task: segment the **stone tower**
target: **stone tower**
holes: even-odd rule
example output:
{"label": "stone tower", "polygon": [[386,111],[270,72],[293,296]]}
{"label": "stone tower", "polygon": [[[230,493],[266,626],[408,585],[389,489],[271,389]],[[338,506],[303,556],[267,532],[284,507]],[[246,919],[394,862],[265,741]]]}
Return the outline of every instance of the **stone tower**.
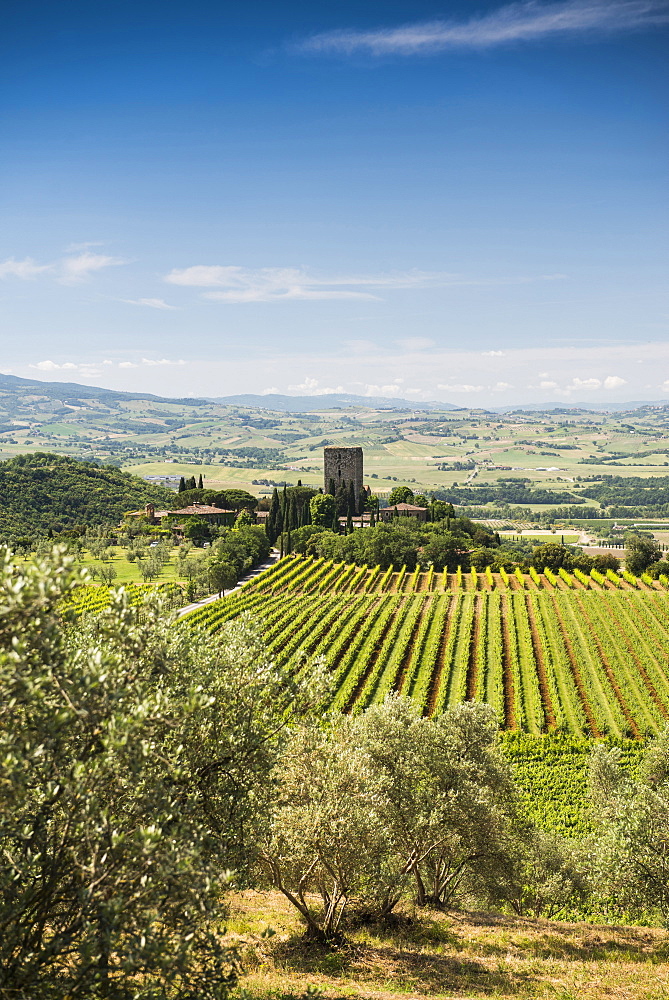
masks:
{"label": "stone tower", "polygon": [[329,446],[324,448],[324,490],[328,493],[330,481],[334,481],[336,491],[344,482],[347,486],[352,481],[357,504],[363,489],[363,449],[359,447],[347,447]]}

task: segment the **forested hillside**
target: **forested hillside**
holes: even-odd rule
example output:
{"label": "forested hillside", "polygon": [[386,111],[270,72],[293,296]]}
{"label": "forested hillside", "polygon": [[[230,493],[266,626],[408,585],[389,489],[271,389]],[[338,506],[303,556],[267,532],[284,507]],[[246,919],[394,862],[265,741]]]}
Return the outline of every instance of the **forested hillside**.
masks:
{"label": "forested hillside", "polygon": [[76,525],[93,525],[117,522],[126,511],[139,508],[149,502],[162,505],[174,498],[171,491],[147,483],[141,479],[115,468],[81,461],[58,455],[38,452],[28,455],[19,455],[0,464],[0,538],[4,540],[30,535],[58,532]]}

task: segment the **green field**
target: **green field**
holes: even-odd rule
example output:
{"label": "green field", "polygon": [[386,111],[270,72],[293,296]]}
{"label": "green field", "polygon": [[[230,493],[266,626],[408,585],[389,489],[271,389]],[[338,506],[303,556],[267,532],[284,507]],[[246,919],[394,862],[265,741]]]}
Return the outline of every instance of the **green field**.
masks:
{"label": "green field", "polygon": [[[259,494],[269,488],[257,480],[290,481],[322,486],[322,446],[328,444],[363,446],[365,454],[365,481],[382,496],[399,482],[426,491],[472,482],[489,486],[506,477],[526,477],[533,487],[579,494],[582,478],[610,475],[648,477],[669,472],[668,418],[665,409],[641,409],[626,413],[599,413],[571,410],[499,414],[478,410],[436,411],[386,410],[360,407],[289,413],[196,400],[129,399],[112,393],[106,398],[69,399],[67,405],[54,405],[53,392],[47,384],[28,395],[10,387],[0,388],[0,459],[38,450],[115,463],[141,476],[202,475],[213,488],[240,487]],[[542,510],[542,505],[526,504],[527,511]],[[472,468],[454,468],[458,462]]]}
{"label": "green field", "polygon": [[357,713],[395,690],[415,699],[425,714],[438,713],[466,699],[491,703],[505,729],[535,734],[557,732],[598,737],[640,737],[661,731],[669,719],[669,671],[665,651],[669,643],[669,579],[634,578],[630,574],[536,573],[441,573],[361,567],[290,556],[231,596],[192,613],[187,620],[211,630],[248,611],[257,619],[272,654],[291,671],[303,669],[304,654],[323,656],[333,676],[332,708]]}

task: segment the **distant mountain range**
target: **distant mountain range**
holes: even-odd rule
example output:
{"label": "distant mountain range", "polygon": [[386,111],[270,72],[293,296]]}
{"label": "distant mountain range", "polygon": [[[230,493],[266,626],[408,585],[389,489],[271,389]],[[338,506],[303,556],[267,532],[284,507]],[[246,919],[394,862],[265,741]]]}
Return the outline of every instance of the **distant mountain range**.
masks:
{"label": "distant mountain range", "polygon": [[[439,401],[413,401],[389,397],[373,397],[342,393],[306,396],[244,394],[221,397],[195,397],[179,398],[159,396],[145,392],[128,392],[66,382],[47,382],[0,373],[0,390],[31,392],[53,399],[97,399],[107,403],[117,400],[149,400],[198,406],[213,402],[224,405],[238,406],[282,412],[306,412],[336,408],[360,408],[419,411],[453,411],[470,409]],[[488,412],[504,414],[517,411],[540,412],[555,410],[582,410],[596,412],[625,412],[647,407],[668,407],[669,399],[650,401],[636,401],[599,405],[583,402],[552,402],[480,407],[475,408]]]}
{"label": "distant mountain range", "polygon": [[335,408],[358,407],[376,409],[392,409],[432,411],[458,410],[463,408],[452,404],[434,401],[415,403],[417,402],[391,397],[373,397],[341,393],[309,396],[292,396],[276,394],[257,395],[253,394],[246,394],[215,398],[211,401],[221,404],[261,408],[283,412],[305,412]]}
{"label": "distant mountain range", "polygon": [[208,400],[201,398],[197,399],[185,398],[177,399],[159,396],[145,392],[127,392],[67,382],[47,382],[0,373],[0,390],[12,391],[23,390],[27,392],[31,390],[35,393],[52,399],[65,400],[69,398],[86,399],[98,399],[104,402],[116,400],[139,400],[146,399],[163,402],[174,402],[204,405]]}

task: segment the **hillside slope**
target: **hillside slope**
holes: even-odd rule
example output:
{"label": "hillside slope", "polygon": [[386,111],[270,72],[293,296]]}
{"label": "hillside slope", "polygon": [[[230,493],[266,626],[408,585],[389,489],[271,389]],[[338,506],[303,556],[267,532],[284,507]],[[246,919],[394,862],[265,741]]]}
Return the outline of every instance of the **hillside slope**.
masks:
{"label": "hillside slope", "polygon": [[112,467],[104,467],[54,454],[38,452],[28,455],[19,455],[0,464],[0,538],[4,540],[27,534],[47,534],[50,529],[56,532],[77,525],[93,525],[118,522],[125,511],[139,508],[150,502],[160,505],[169,502],[173,495],[170,491],[147,483],[137,477]]}

